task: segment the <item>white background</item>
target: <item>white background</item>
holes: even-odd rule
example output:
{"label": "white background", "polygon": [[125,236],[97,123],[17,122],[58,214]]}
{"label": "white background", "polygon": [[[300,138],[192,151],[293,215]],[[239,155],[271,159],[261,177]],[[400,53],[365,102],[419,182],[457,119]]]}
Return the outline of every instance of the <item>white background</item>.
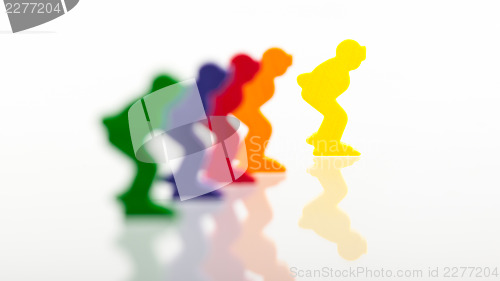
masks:
{"label": "white background", "polygon": [[[263,109],[274,129],[268,154],[282,161],[288,168],[287,179],[269,193],[275,218],[266,231],[276,242],[279,258],[291,266],[306,268],[363,266],[391,268],[426,268],[430,266],[500,266],[500,217],[499,150],[500,52],[498,1],[177,1],[97,1],[83,0],[65,16],[25,32],[12,35],[6,13],[0,15],[0,280],[125,280],[130,273],[130,261],[115,243],[123,228],[121,210],[113,198],[130,180],[134,167],[108,144],[100,119],[115,112],[149,89],[151,80],[158,72],[172,73],[182,80],[194,77],[202,62],[213,61],[225,67],[233,54],[244,52],[258,59],[267,48],[276,46],[293,55],[294,61],[288,72],[276,80],[276,95]],[[351,74],[351,86],[338,100],[350,117],[343,139],[364,154],[362,160],[343,171],[350,192],[340,206],[350,216],[353,228],[360,232],[368,241],[368,254],[354,262],[344,261],[338,256],[335,245],[296,225],[303,207],[322,191],[320,184],[304,171],[312,159],[312,149],[304,141],[320,125],[321,115],[301,99],[296,77],[335,55],[336,45],[348,37],[367,47],[366,61]]]}

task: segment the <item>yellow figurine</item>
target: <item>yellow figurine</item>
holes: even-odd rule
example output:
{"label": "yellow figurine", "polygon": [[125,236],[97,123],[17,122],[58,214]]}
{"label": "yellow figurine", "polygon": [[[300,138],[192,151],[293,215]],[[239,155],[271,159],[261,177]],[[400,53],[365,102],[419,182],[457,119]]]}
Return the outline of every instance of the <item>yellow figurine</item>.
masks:
{"label": "yellow figurine", "polygon": [[349,146],[340,142],[343,133],[347,122],[347,115],[341,106],[337,103],[336,98],[348,89],[350,82],[349,71],[357,69],[366,57],[366,48],[359,45],[355,40],[345,40],[339,44],[336,50],[336,57],[328,60],[316,67],[312,72],[299,75],[297,81],[302,90],[302,98],[324,116],[323,122],[317,132],[307,139],[307,142],[315,147],[313,155],[318,156],[358,156],[361,154]]}

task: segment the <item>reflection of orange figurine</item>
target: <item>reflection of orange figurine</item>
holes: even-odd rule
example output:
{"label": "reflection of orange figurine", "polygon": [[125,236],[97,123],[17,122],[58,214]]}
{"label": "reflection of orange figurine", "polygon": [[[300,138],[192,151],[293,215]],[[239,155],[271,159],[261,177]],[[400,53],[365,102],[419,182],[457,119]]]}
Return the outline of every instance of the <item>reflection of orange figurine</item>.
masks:
{"label": "reflection of orange figurine", "polygon": [[262,276],[262,280],[279,281],[293,281],[294,279],[290,273],[289,266],[278,258],[277,249],[274,241],[267,236],[264,232],[265,227],[271,222],[273,214],[272,208],[267,196],[268,189],[276,185],[285,178],[283,174],[261,174],[256,176],[258,188],[252,189],[252,193],[241,199],[247,209],[248,216],[243,223],[242,232],[239,238],[234,245],[234,250],[244,263],[247,269],[256,273]]}
{"label": "reflection of orange figurine", "polygon": [[364,238],[358,232],[351,230],[351,223],[348,215],[337,206],[344,198],[347,194],[348,189],[340,170],[353,164],[361,157],[314,157],[314,165],[307,170],[311,175],[317,178],[324,189],[323,193],[307,205],[303,210],[303,214],[298,225],[305,229],[310,229],[320,236],[331,242],[336,243],[341,257],[347,260],[355,260],[367,252],[367,244]]}
{"label": "reflection of orange figurine", "polygon": [[233,114],[245,124],[249,130],[248,134],[245,139],[246,150],[247,154],[249,172],[281,172],[285,171],[285,167],[276,161],[265,156],[264,154],[272,132],[272,127],[270,123],[262,113],[259,108],[272,98],[275,90],[274,79],[279,76],[283,75],[292,63],[292,56],[277,48],[271,48],[264,53],[261,62],[261,66],[254,78],[243,87],[243,100],[241,104]]}
{"label": "reflection of orange figurine", "polygon": [[337,102],[335,99],[348,89],[350,82],[349,71],[357,69],[366,56],[366,48],[359,45],[355,40],[345,40],[338,45],[335,57],[324,62],[317,67],[310,73],[305,73],[298,76],[297,80],[302,89],[302,98],[322,114],[324,118],[319,130],[306,141],[315,147],[313,154],[316,156],[358,156],[361,154],[351,147],[340,142],[343,133],[347,122],[347,114]]}

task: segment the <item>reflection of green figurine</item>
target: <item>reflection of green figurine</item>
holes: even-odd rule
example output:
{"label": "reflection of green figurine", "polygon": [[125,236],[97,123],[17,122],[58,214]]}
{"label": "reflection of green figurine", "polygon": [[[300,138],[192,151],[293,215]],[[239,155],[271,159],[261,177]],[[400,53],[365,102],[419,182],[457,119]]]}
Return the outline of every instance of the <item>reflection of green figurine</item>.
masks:
{"label": "reflection of green figurine", "polygon": [[[167,208],[153,203],[149,197],[149,193],[157,174],[157,165],[154,163],[145,163],[136,159],[132,143],[129,126],[128,112],[133,103],[125,108],[118,114],[104,118],[103,122],[109,134],[109,142],[133,160],[136,167],[136,174],[132,184],[124,193],[117,197],[124,205],[126,215],[173,215],[173,210]],[[173,84],[178,83],[174,78],[166,75],[161,75],[156,77],[153,82],[152,89],[145,96],[153,92]],[[154,112],[154,114],[161,114],[163,117],[163,112]]]}

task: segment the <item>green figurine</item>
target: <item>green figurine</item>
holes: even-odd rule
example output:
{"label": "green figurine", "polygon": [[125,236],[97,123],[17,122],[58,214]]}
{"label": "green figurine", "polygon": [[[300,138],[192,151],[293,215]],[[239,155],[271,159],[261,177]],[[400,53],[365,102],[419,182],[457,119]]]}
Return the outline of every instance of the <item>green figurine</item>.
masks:
{"label": "green figurine", "polygon": [[[136,175],[130,187],[123,193],[116,198],[123,204],[126,215],[159,215],[174,216],[173,209],[161,206],[152,202],[149,194],[154,181],[157,177],[157,164],[152,161],[146,161],[151,163],[140,162],[136,157],[133,146],[130,131],[128,114],[129,110],[136,101],[134,101],[117,114],[103,119],[103,123],[108,132],[110,143],[130,158],[134,163],[136,167]],[[148,93],[141,97],[142,98],[156,91],[173,84],[178,83],[178,81],[170,76],[166,75],[159,75],[154,79],[152,87]],[[158,119],[163,117],[164,112],[150,112],[150,114],[159,114]],[[147,157],[152,157],[146,154]]]}

